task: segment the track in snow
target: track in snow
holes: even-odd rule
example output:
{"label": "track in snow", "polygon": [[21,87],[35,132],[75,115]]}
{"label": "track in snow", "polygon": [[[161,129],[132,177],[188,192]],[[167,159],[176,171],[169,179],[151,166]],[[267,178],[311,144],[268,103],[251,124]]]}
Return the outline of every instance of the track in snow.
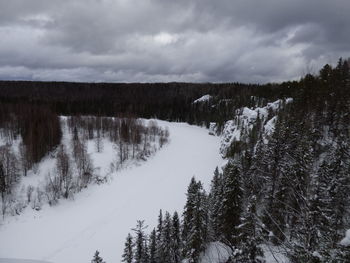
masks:
{"label": "track in snow", "polygon": [[61,201],[59,205],[51,208],[47,207],[38,212],[28,209],[21,215],[0,226],[0,258],[22,258],[42,260],[57,263],[83,263],[90,262],[95,250],[99,250],[106,263],[120,262],[126,236],[130,229],[134,227],[138,219],[144,219],[149,226],[149,232],[156,224],[159,208],[171,212],[176,210],[181,212],[186,198],[185,193],[191,177],[194,176],[202,181],[207,189],[215,167],[221,165],[223,161],[219,154],[220,141],[218,137],[210,136],[207,130],[181,123],[173,123],[158,121],[159,125],[169,126],[170,135],[170,143],[142,165],[116,173],[111,183],[99,186],[92,186],[76,196],[74,201]]}

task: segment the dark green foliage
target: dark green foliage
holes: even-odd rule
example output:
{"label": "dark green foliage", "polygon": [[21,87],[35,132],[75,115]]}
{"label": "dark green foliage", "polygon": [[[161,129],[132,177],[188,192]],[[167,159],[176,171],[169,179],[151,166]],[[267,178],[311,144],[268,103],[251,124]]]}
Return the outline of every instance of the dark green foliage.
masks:
{"label": "dark green foliage", "polygon": [[157,230],[153,229],[150,235],[149,240],[149,262],[152,263],[157,263],[157,246],[156,231]]}
{"label": "dark green foliage", "polygon": [[133,239],[130,233],[129,233],[126,239],[125,245],[124,252],[122,256],[122,262],[131,263],[133,262],[133,249],[134,245],[133,243]]}
{"label": "dark green foliage", "polygon": [[221,198],[222,202],[218,216],[220,233],[222,233],[221,237],[222,241],[231,247],[235,247],[235,245],[239,239],[239,232],[238,228],[241,223],[241,217],[243,209],[242,204],[243,199],[243,195],[241,181],[241,176],[240,171],[237,165],[232,163],[226,164],[223,174],[223,192]]}
{"label": "dark green foliage", "polygon": [[92,260],[91,259],[91,263],[105,263],[103,260],[103,258],[99,256],[99,251],[96,251]]}
{"label": "dark green foliage", "polygon": [[217,166],[214,172],[214,176],[211,183],[211,188],[209,196],[209,207],[210,205],[209,214],[210,223],[209,236],[210,240],[218,240],[221,234],[220,227],[220,222],[218,216],[220,213],[221,206],[222,200],[221,200],[223,193],[223,182],[222,175],[219,171],[218,167]]}
{"label": "dark green foliage", "polygon": [[201,182],[197,182],[194,177],[193,177],[188,188],[187,193],[187,199],[183,214],[183,226],[182,237],[184,245],[183,249],[183,253],[184,257],[188,258],[190,263],[196,263],[199,259],[200,253],[204,251],[206,244],[207,240],[208,224],[208,216],[206,202],[207,202],[207,198],[202,186]]}
{"label": "dark green foliage", "polygon": [[[299,81],[263,85],[254,91],[254,96],[248,96],[249,92],[242,92],[237,97],[233,96],[228,85],[219,92],[214,89],[207,93],[214,95],[208,103],[192,104],[187,114],[176,112],[180,119],[184,118],[191,123],[208,125],[210,121],[215,121],[219,132],[228,119],[237,121],[243,132],[243,140],[233,142],[226,154],[229,161],[222,174],[216,168],[208,197],[201,184],[192,178],[187,193],[187,199],[183,214],[181,238],[182,259],[186,258],[190,262],[198,262],[208,242],[217,241],[225,242],[231,249],[230,262],[263,262],[263,253],[261,245],[267,246],[276,245],[288,256],[291,262],[310,262],[314,263],[335,262],[349,262],[349,248],[341,246],[340,242],[346,229],[350,229],[350,160],[350,74],[348,61],[340,59],[336,66],[325,65],[318,75],[307,74]],[[267,119],[258,117],[250,127],[245,127],[237,117],[240,107],[262,107],[267,103],[288,96],[292,97],[294,102],[282,103],[277,111],[270,110]],[[167,236],[170,231],[165,231],[162,216],[157,230],[156,247],[164,247],[155,254],[174,249],[173,244],[169,248],[157,242]],[[264,126],[272,117],[276,120],[274,131],[268,135],[264,133]],[[178,261],[172,257],[169,262]],[[173,220],[172,227],[176,225]]]}
{"label": "dark green foliage", "polygon": [[148,227],[144,225],[144,221],[138,220],[137,222],[137,226],[133,230],[135,233],[135,242],[134,246],[135,246],[134,258],[134,262],[137,263],[147,263],[148,255],[148,254],[146,242],[147,237],[144,231]]}
{"label": "dark green foliage", "polygon": [[180,263],[182,258],[181,256],[182,242],[181,238],[181,234],[180,230],[181,230],[180,220],[177,212],[175,211],[172,218],[171,235],[171,262],[176,263]]}

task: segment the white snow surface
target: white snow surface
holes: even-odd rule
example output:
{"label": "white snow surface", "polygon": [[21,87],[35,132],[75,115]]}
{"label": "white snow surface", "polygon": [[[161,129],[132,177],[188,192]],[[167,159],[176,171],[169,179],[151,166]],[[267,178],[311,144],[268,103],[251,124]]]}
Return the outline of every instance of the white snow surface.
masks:
{"label": "white snow surface", "polygon": [[290,261],[286,256],[286,251],[283,249],[277,246],[269,245],[262,245],[262,247],[264,255],[264,259],[266,262],[267,263],[290,263]]}
{"label": "white snow surface", "polygon": [[[159,126],[168,126],[170,133],[170,143],[164,147],[146,162],[139,166],[125,169],[111,175],[112,179],[108,184],[88,186],[89,188],[74,196],[74,200],[64,200],[54,207],[44,206],[39,212],[28,207],[18,216],[8,217],[0,227],[0,258],[17,258],[42,260],[57,263],[82,263],[90,262],[95,251],[99,250],[101,255],[106,262],[120,262],[126,236],[135,225],[138,219],[145,220],[148,226],[149,233],[156,225],[157,217],[160,209],[167,210],[171,212],[177,211],[181,212],[186,200],[185,192],[192,176],[202,181],[206,189],[208,189],[215,167],[220,166],[223,162],[219,152],[220,141],[219,137],[208,135],[208,130],[182,123],[174,123],[158,121]],[[99,156],[99,164],[103,166],[103,159],[110,156]]]}
{"label": "white snow surface", "polygon": [[205,95],[204,95],[201,97],[195,100],[193,103],[205,102],[210,100],[212,97],[211,95],[207,94]]}
{"label": "white snow surface", "polygon": [[350,229],[346,231],[345,237],[341,240],[340,244],[344,246],[350,246]]}
{"label": "white snow surface", "polygon": [[211,242],[206,249],[206,250],[201,256],[200,263],[223,263],[227,261],[230,255],[230,248],[220,242]]}

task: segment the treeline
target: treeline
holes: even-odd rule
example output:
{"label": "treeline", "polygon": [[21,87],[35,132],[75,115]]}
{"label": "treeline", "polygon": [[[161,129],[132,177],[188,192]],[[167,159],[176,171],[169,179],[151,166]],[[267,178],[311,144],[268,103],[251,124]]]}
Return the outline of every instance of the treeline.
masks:
{"label": "treeline", "polygon": [[[192,83],[115,83],[84,83],[50,82],[8,81],[0,81],[0,101],[10,103],[22,103],[27,102],[38,105],[48,105],[53,112],[62,115],[82,115],[119,116],[123,114],[130,114],[146,118],[155,118],[174,121],[182,121],[197,124],[207,124],[211,121],[224,121],[232,111],[232,107],[238,107],[249,104],[251,95],[270,100],[274,100],[279,97],[292,96],[297,88],[296,86],[291,84],[281,85],[276,84],[260,85],[233,83],[225,83],[221,84],[205,83],[198,84]],[[212,102],[217,106],[198,104],[191,103],[205,94],[211,94],[214,98]]]}
{"label": "treeline", "polygon": [[[144,232],[140,235],[142,227],[138,227],[135,236],[128,236],[123,257],[124,262],[180,262],[185,259],[192,263],[200,262],[201,253],[205,252],[210,242],[218,241],[226,245],[230,255],[226,262],[264,262],[262,246],[268,247],[272,253],[277,249],[292,262],[350,262],[350,247],[342,246],[340,242],[350,226],[350,73],[348,62],[341,59],[334,68],[327,64],[318,75],[306,75],[298,84],[301,88],[292,101],[279,109],[273,133],[266,139],[259,119],[251,129],[248,138],[233,146],[228,153],[229,162],[221,172],[217,169],[214,174],[209,194],[205,193],[201,184],[193,178],[187,192],[187,201],[179,224],[172,221],[169,213],[166,220],[159,220],[158,226],[149,236]],[[141,235],[143,242],[138,241]]]}
{"label": "treeline", "polygon": [[[20,105],[18,104],[6,104],[0,103],[0,138],[3,142],[0,146],[0,182],[1,206],[2,215],[4,215],[9,207],[13,205],[15,213],[22,209],[21,205],[15,204],[14,197],[14,189],[22,175],[26,176],[28,171],[46,155],[55,149],[60,142],[62,135],[58,116],[47,107],[27,104]],[[15,142],[16,148],[12,147]]]}
{"label": "treeline", "polygon": [[27,164],[26,168],[30,168],[33,164],[37,162],[60,143],[61,137],[61,133],[59,117],[46,106],[39,106],[28,104],[14,104],[0,103],[0,136],[4,139],[7,144],[10,144],[20,136],[22,139],[21,151]]}

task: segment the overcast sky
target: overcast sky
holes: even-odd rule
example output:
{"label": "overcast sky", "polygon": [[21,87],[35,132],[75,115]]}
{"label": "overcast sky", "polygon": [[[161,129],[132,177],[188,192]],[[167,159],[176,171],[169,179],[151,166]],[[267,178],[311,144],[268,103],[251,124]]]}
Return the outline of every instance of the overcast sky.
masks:
{"label": "overcast sky", "polygon": [[350,0],[0,0],[0,79],[87,81],[128,82],[149,82],[170,81],[221,82],[234,81],[259,83],[295,79],[308,72],[317,72],[324,63],[335,63],[339,57],[350,57]]}

